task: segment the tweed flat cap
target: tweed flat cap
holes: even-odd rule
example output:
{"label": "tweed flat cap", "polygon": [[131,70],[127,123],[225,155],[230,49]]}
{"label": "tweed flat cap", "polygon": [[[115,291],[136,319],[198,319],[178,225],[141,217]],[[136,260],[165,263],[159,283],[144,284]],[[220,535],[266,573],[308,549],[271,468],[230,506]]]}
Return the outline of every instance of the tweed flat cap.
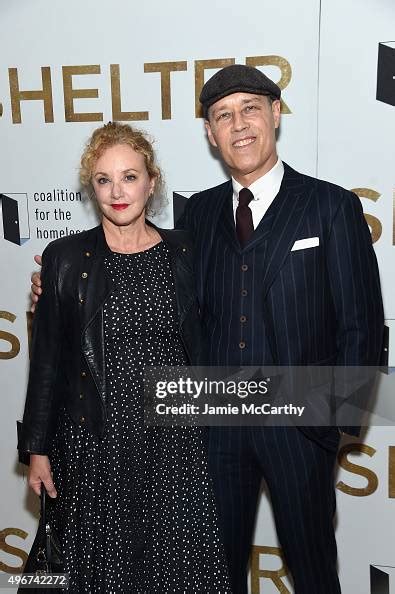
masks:
{"label": "tweed flat cap", "polygon": [[203,86],[199,99],[202,105],[204,116],[207,117],[209,107],[219,100],[233,93],[240,92],[263,95],[267,95],[275,99],[280,99],[281,95],[281,90],[277,85],[257,68],[240,64],[235,64],[226,67],[220,70],[209,79]]}

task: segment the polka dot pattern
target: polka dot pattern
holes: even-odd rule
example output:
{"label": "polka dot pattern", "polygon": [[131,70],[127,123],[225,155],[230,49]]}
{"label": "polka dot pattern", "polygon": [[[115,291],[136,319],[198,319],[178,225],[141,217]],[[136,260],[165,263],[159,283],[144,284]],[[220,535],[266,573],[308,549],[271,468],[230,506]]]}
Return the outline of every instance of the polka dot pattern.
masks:
{"label": "polka dot pattern", "polygon": [[208,472],[204,441],[204,429],[199,427],[178,427],[160,428],[144,426],[143,369],[145,365],[184,365],[187,361],[178,329],[174,284],[168,247],[162,242],[148,250],[134,254],[111,253],[105,260],[105,266],[114,283],[115,289],[106,302],[103,310],[106,362],[107,402],[107,420],[105,436],[101,439],[89,433],[84,426],[75,426],[64,409],[60,416],[51,459],[55,482],[59,494],[51,512],[53,523],[60,537],[71,581],[69,591],[77,593],[129,593],[143,594],[212,593],[218,594],[230,592],[225,559],[218,528],[216,511]]}

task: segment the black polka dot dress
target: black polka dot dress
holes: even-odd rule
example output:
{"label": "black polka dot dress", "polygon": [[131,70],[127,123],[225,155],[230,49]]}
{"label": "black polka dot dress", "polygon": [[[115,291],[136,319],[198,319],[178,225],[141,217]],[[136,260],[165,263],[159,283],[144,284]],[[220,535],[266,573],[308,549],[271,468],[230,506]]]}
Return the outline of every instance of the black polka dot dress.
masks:
{"label": "black polka dot dress", "polygon": [[178,330],[174,285],[168,247],[162,242],[148,250],[134,254],[111,253],[106,257],[105,266],[116,288],[107,299],[103,311],[106,363],[107,419],[105,436],[101,439],[89,433],[85,427],[74,426],[64,410],[61,414],[51,460],[55,483],[59,494],[51,512],[54,525],[60,536],[72,592],[158,594],[205,593],[222,594],[230,591],[205,453],[203,429],[198,427],[144,427],[143,366],[148,365],[184,365],[187,361]]}

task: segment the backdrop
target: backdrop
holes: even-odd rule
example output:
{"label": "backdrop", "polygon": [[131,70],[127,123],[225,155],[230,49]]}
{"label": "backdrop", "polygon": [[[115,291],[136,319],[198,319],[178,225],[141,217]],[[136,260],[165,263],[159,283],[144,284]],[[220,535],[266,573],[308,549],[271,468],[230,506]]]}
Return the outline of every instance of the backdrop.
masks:
{"label": "backdrop", "polygon": [[[361,197],[379,261],[385,303],[389,364],[381,375],[378,422],[360,438],[342,443],[336,480],[338,505],[337,530],[341,582],[344,594],[395,594],[395,432],[384,420],[394,414],[391,368],[394,357],[395,286],[393,282],[395,233],[394,153],[395,123],[395,6],[392,0],[289,0],[275,3],[268,0],[251,0],[247,4],[202,0],[197,5],[180,0],[132,2],[94,0],[59,2],[51,0],[22,0],[1,5],[0,100],[1,171],[0,184],[0,279],[0,358],[2,503],[0,513],[0,571],[20,573],[36,529],[37,500],[28,493],[22,467],[17,464],[15,420],[21,416],[26,388],[29,342],[29,275],[34,268],[33,255],[41,252],[51,239],[86,229],[97,223],[89,200],[80,192],[77,173],[82,146],[95,127],[110,120],[128,121],[151,133],[166,177],[168,204],[155,222],[171,228],[174,208],[178,211],[191,193],[226,180],[226,173],[208,146],[197,100],[203,82],[222,66],[235,62],[256,65],[281,85],[283,93],[279,154],[294,168],[353,189]],[[270,505],[263,488],[251,558],[251,592],[255,594],[292,593],[275,532]]]}

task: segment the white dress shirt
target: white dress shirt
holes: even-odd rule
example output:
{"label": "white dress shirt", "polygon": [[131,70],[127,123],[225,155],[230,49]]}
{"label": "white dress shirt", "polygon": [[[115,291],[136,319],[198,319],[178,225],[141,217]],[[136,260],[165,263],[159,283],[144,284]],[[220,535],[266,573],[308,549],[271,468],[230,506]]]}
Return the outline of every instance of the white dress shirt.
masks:
{"label": "white dress shirt", "polygon": [[[253,193],[254,199],[250,202],[249,206],[252,212],[252,216],[254,228],[256,228],[271,204],[278,193],[284,174],[284,167],[282,162],[279,158],[272,169],[249,186],[249,190]],[[233,193],[233,207],[234,219],[236,215],[236,209],[238,205],[238,199],[239,191],[244,187],[232,177]]]}

